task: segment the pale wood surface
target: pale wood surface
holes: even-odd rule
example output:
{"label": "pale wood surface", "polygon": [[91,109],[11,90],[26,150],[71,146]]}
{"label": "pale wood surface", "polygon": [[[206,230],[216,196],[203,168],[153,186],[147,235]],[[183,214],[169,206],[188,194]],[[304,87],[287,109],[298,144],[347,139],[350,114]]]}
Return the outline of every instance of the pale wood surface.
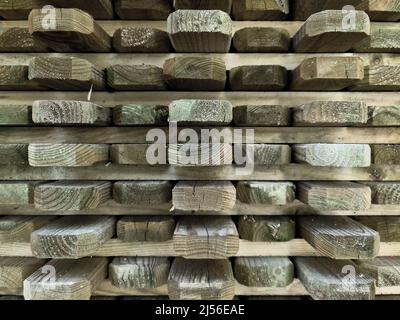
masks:
{"label": "pale wood surface", "polygon": [[233,121],[236,126],[240,126],[261,127],[265,126],[269,127],[282,126],[282,127],[289,126],[291,121],[291,116],[289,107],[284,105],[241,105],[234,107],[233,112]]}
{"label": "pale wood surface", "polygon": [[41,182],[27,181],[0,181],[0,203],[4,205],[4,204],[25,205],[33,203],[34,199],[34,191],[35,185]]}
{"label": "pale wood surface", "polygon": [[113,197],[116,202],[121,204],[140,205],[153,205],[158,204],[167,203],[171,200],[172,194],[172,184],[168,181],[157,181],[154,180],[150,181],[119,181],[113,184]]}
{"label": "pale wood surface", "polygon": [[236,184],[237,195],[237,199],[244,203],[255,205],[260,205],[264,204],[269,205],[287,205],[295,200],[295,185],[290,182],[273,182],[241,181]]}
{"label": "pale wood surface", "polygon": [[171,46],[170,41],[168,35],[165,31],[155,28],[149,27],[123,27],[116,30],[113,36],[113,45],[114,49],[118,52],[132,52],[139,53],[146,52],[150,53],[169,52],[171,51]]}
{"label": "pale wood surface", "polygon": [[30,240],[31,233],[36,230],[47,224],[55,218],[51,216],[0,216],[0,242],[3,243],[26,242],[29,242]]}
{"label": "pale wood surface", "polygon": [[400,218],[396,216],[388,217],[356,217],[356,220],[362,224],[378,232],[380,236],[381,241],[388,242],[396,242],[400,241],[400,234],[399,230],[400,222]]}
{"label": "pale wood surface", "polygon": [[379,287],[394,287],[400,285],[400,257],[380,257],[372,260],[363,260],[355,261],[360,270],[376,280],[376,285]]}
{"label": "pale wood surface", "polygon": [[396,24],[380,23],[371,24],[371,32],[370,36],[364,39],[357,44],[354,49],[355,52],[389,52],[400,53],[400,40],[399,42],[400,33],[399,29]]}
{"label": "pale wood surface", "polygon": [[378,182],[373,182],[369,183],[364,183],[371,188],[372,203],[375,204],[386,205],[384,204],[395,205],[400,205],[400,183],[396,182],[388,182],[384,183]]}
{"label": "pale wood surface", "polygon": [[31,113],[31,106],[27,105],[0,105],[0,126],[27,126],[32,124]]}
{"label": "pale wood surface", "polygon": [[[113,120],[115,125],[120,126],[145,126],[160,125],[165,126],[168,122],[168,107],[160,105],[140,105],[128,104],[126,105],[117,105],[113,110]],[[143,143],[147,141],[144,140]]]}
{"label": "pale wood surface", "polygon": [[[267,144],[242,144],[242,154],[235,152],[235,163],[242,166],[245,159],[245,163],[254,163],[255,165],[268,166],[278,166],[287,164],[291,162],[291,148],[289,145]],[[241,146],[235,146],[239,148]]]}
{"label": "pale wood surface", "polygon": [[2,257],[0,260],[0,286],[1,290],[7,289],[8,290],[21,290],[23,286],[23,281],[47,261],[34,258],[8,257]]}
{"label": "pale wood surface", "polygon": [[378,64],[374,65],[366,66],[364,72],[364,78],[350,87],[349,90],[358,91],[396,91],[400,90],[400,75],[399,77],[400,65],[386,65]]}
{"label": "pale wood surface", "polygon": [[233,40],[233,47],[237,52],[244,53],[253,53],[258,52],[262,53],[283,52],[288,52],[290,47],[290,43],[291,39],[289,33],[286,29],[281,28],[263,27],[249,27],[238,30],[234,35]]}
{"label": "pale wood surface", "polygon": [[287,0],[277,1],[279,0],[262,0],[258,1],[250,0],[236,0],[233,2],[232,13],[233,17],[237,20],[284,20],[289,12],[289,1]]}

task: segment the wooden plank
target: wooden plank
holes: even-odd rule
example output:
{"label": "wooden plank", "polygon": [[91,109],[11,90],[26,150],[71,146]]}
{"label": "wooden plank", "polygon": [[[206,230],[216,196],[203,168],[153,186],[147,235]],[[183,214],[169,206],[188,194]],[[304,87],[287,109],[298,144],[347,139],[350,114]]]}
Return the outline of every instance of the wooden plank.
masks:
{"label": "wooden plank", "polygon": [[400,43],[399,39],[400,35],[400,30],[396,23],[375,23],[371,25],[371,35],[359,42],[354,48],[355,52],[387,52],[400,53]]}
{"label": "wooden plank", "polygon": [[376,280],[376,286],[381,287],[387,287],[400,286],[400,257],[379,257],[372,260],[360,260],[355,262],[360,270],[364,273]]}
{"label": "wooden plank", "polygon": [[225,63],[222,59],[218,58],[198,57],[175,57],[165,61],[163,68],[163,76],[170,89],[175,90],[200,91],[223,91],[225,88],[227,73]]}
{"label": "wooden plank", "polygon": [[247,181],[239,181],[236,186],[237,194],[237,199],[243,203],[260,205],[258,204],[277,205],[287,205],[295,200],[295,185],[291,182],[287,182]]}
{"label": "wooden plank", "polygon": [[24,217],[18,216],[0,216],[0,242],[3,243],[26,242],[30,242],[30,237],[32,232],[40,228],[54,219],[54,217],[48,216],[42,216],[32,217],[28,216]]}
{"label": "wooden plank", "polygon": [[356,217],[356,220],[365,226],[370,228],[378,232],[380,236],[381,242],[400,242],[400,235],[399,231],[400,223],[400,218],[396,216],[388,217],[383,216],[381,217]]}
{"label": "wooden plank", "polygon": [[363,183],[371,188],[372,204],[388,205],[400,205],[400,183],[394,182],[371,182],[369,183]]}
{"label": "wooden plank", "polygon": [[283,90],[287,85],[288,78],[287,71],[284,67],[277,65],[267,65],[261,66],[242,66],[231,69],[229,75],[230,89],[236,91],[274,91]]}
{"label": "wooden plank", "polygon": [[248,27],[239,30],[234,34],[233,39],[233,46],[236,52],[245,53],[253,53],[257,52],[261,53],[284,52],[288,52],[290,47],[291,39],[289,34],[287,30],[282,28],[262,27]]}
{"label": "wooden plank", "polygon": [[67,2],[64,0],[28,0],[30,1],[22,0],[2,0],[0,3],[0,15],[5,19],[14,20],[27,19],[31,10],[36,8],[38,9],[43,7],[49,5],[59,8],[79,8],[89,13],[96,19],[113,19],[113,9],[111,0],[97,0],[88,2],[77,0],[68,0]]}
{"label": "wooden plank", "polygon": [[314,300],[370,300],[374,299],[375,291],[374,280],[359,270],[351,260],[332,260],[327,258],[295,257],[295,263],[298,277]]}
{"label": "wooden plank", "polygon": [[234,0],[216,0],[218,1],[212,0],[174,0],[174,6],[175,10],[187,9],[204,10],[219,10],[227,12],[229,14],[231,11],[232,5],[232,1]]}
{"label": "wooden plank", "polygon": [[116,202],[121,204],[130,205],[153,205],[158,204],[167,203],[171,200],[172,194],[172,184],[168,181],[119,181],[114,183],[113,190],[113,197]]}
{"label": "wooden plank", "polygon": [[28,73],[29,69],[28,66],[22,65],[0,65],[0,90],[44,90],[46,86],[44,86],[34,79],[28,79]]}
{"label": "wooden plank", "polygon": [[233,2],[232,13],[235,20],[285,20],[285,19],[289,13],[289,0],[276,1],[278,0],[236,0]]}
{"label": "wooden plank", "polygon": [[80,182],[56,181],[58,182],[52,182],[40,184],[39,186],[35,187],[34,196],[35,207],[41,210],[56,211],[71,211],[85,209],[94,209],[96,208],[111,198],[111,182],[94,181]]}
{"label": "wooden plank", "polygon": [[172,202],[175,209],[186,211],[225,211],[233,208],[236,201],[236,190],[233,184],[229,181],[179,181],[173,189],[172,194]]}
{"label": "wooden plank", "polygon": [[171,240],[175,229],[175,221],[173,217],[169,216],[126,216],[117,221],[117,238],[125,242],[137,242],[141,241],[154,242],[158,242]]}
{"label": "wooden plank", "polygon": [[23,165],[28,163],[28,145],[24,144],[0,144],[0,165],[8,165],[12,164],[19,165]]}
{"label": "wooden plank", "polygon": [[107,82],[110,87],[116,90],[139,91],[159,91],[167,89],[163,76],[163,69],[156,66],[150,65],[112,65],[107,68]]}
{"label": "wooden plank", "polygon": [[137,0],[133,1],[129,0],[114,0],[114,7],[116,12],[121,19],[136,20],[165,20],[171,12],[171,0]]}
{"label": "wooden plank", "polygon": [[28,77],[30,81],[34,81],[44,86],[57,90],[89,90],[93,85],[93,90],[105,90],[105,76],[104,72],[96,67],[86,60],[73,57],[34,57],[29,63],[29,72]]}
{"label": "wooden plank", "polygon": [[31,238],[31,248],[34,256],[44,258],[69,258],[75,259],[87,256],[91,256],[108,240],[114,235],[115,223],[114,217],[87,216],[77,217],[66,216],[48,224],[32,233]]}
{"label": "wooden plank", "polygon": [[171,46],[169,38],[167,32],[156,28],[146,27],[124,27],[116,30],[113,36],[113,45],[114,49],[118,52],[129,53],[127,52],[141,53],[145,52],[152,53],[163,53],[171,51]]}
{"label": "wooden plank", "polygon": [[231,123],[233,118],[233,106],[229,101],[223,100],[175,100],[169,106],[169,122],[175,122],[180,125],[217,126],[227,125]]}
{"label": "wooden plank", "polygon": [[349,13],[344,10],[326,10],[311,15],[296,34],[293,39],[292,45],[294,52],[347,52],[355,46],[361,41],[369,36],[371,31],[370,20],[367,14],[363,11],[356,11],[352,12],[352,25],[351,27],[343,21],[347,21]]}
{"label": "wooden plank", "polygon": [[233,221],[228,217],[213,217],[213,219],[201,216],[187,216],[179,218],[173,237],[173,244],[176,254],[187,259],[220,259],[227,258],[236,254],[239,248],[239,234]]}
{"label": "wooden plank", "polygon": [[[112,163],[122,165],[145,165],[150,164],[148,159],[147,152],[151,152],[151,149],[152,145],[146,144],[115,144],[111,145],[110,152],[110,158]],[[159,145],[158,150],[163,149],[164,158],[166,159],[167,148],[166,145]]]}
{"label": "wooden plank", "polygon": [[371,149],[369,145],[363,144],[302,144],[292,146],[294,161],[298,163],[306,163],[313,166],[320,167],[369,167],[371,164]]}
{"label": "wooden plank", "polygon": [[47,52],[48,48],[37,41],[29,32],[29,28],[12,27],[0,30],[0,52]]}
{"label": "wooden plank", "polygon": [[96,287],[104,280],[107,274],[107,267],[108,261],[104,258],[85,258],[78,260],[52,260],[35,272],[24,281],[24,298],[27,300],[89,300]]}
{"label": "wooden plank", "polygon": [[138,289],[153,288],[157,288],[167,284],[170,267],[170,262],[168,258],[162,257],[115,257],[109,266],[109,277],[113,285],[118,288],[134,288]]}
{"label": "wooden plank", "polygon": [[241,106],[236,106],[233,110],[233,121],[236,126],[256,126],[254,127],[260,126],[273,127],[278,126],[289,126],[291,119],[290,110],[288,106],[282,105],[243,105]]}
{"label": "wooden plank", "polygon": [[369,120],[367,124],[377,126],[400,126],[400,105],[395,105],[391,106],[369,106]]}
{"label": "wooden plank", "polygon": [[314,216],[304,217],[297,218],[299,234],[305,240],[324,256],[336,259],[371,259],[378,255],[380,242],[379,233],[371,229],[348,217],[324,217]]}
{"label": "wooden plank", "polygon": [[26,126],[32,124],[31,113],[31,106],[27,105],[0,105],[0,126]]}
{"label": "wooden plank", "polygon": [[256,144],[242,144],[242,154],[235,153],[235,163],[242,165],[244,160],[246,160],[245,163],[253,163],[257,165],[270,166],[278,166],[290,163],[291,161],[291,150],[290,146],[286,145],[282,145]]}
{"label": "wooden plank", "polygon": [[356,84],[364,80],[364,63],[362,58],[354,56],[355,57],[339,57],[328,56],[324,57],[317,57],[305,59],[293,72],[292,77],[291,89],[297,91],[332,91],[341,90]]}
{"label": "wooden plank", "polygon": [[232,36],[232,22],[230,16],[225,12],[217,10],[178,10],[169,15],[167,22],[167,29],[172,45],[176,52],[209,52],[224,53],[229,52]]}
{"label": "wooden plank", "polygon": [[116,106],[113,110],[113,120],[115,125],[122,126],[166,126],[168,123],[168,107],[159,105],[140,105],[129,104],[127,105],[120,105]]}
{"label": "wooden plank", "polygon": [[250,287],[287,287],[294,281],[294,266],[287,256],[282,258],[276,257],[239,257],[234,260],[234,267],[235,279],[241,284]]}
{"label": "wooden plank", "polygon": [[34,123],[46,125],[61,125],[66,126],[70,125],[101,126],[109,124],[111,121],[111,113],[109,108],[105,108],[89,101],[54,100],[38,100],[33,102],[32,109],[32,119]]}
{"label": "wooden plank", "polygon": [[373,145],[372,148],[372,161],[374,164],[381,165],[396,165],[400,164],[400,145],[394,145],[396,144],[391,145],[387,144],[388,145]]}
{"label": "wooden plank", "polygon": [[168,294],[170,299],[178,300],[229,300],[233,299],[235,292],[235,282],[231,265],[228,260],[189,260],[176,258],[172,265],[168,281]]}
{"label": "wooden plank", "polygon": [[400,90],[400,78],[399,73],[400,69],[400,65],[371,65],[365,67],[364,74],[364,78],[347,89],[353,91],[396,91]]}
{"label": "wooden plank", "polygon": [[4,204],[25,205],[33,203],[34,186],[40,182],[28,181],[0,181],[0,203],[4,205]]}
{"label": "wooden plank", "polygon": [[46,24],[44,21],[47,21],[49,13],[48,10],[38,9],[34,9],[30,12],[28,20],[29,22],[29,32],[39,43],[57,52],[75,52],[79,51],[88,52],[110,52],[112,47],[111,38],[95,21],[91,15],[79,9],[67,8],[69,9],[61,8],[51,10],[52,20]]}
{"label": "wooden plank", "polygon": [[367,104],[361,101],[315,101],[295,107],[293,111],[293,126],[343,126],[366,125],[369,120],[369,110]]}
{"label": "wooden plank", "polygon": [[351,182],[300,182],[297,186],[297,196],[299,200],[315,208],[331,210],[361,210],[370,208],[371,204],[371,189],[367,186]]}
{"label": "wooden plank", "polygon": [[239,221],[238,226],[240,238],[246,240],[253,242],[285,242],[294,239],[295,235],[295,223],[291,218],[283,216],[284,217],[260,216],[248,216],[247,215],[239,217]]}

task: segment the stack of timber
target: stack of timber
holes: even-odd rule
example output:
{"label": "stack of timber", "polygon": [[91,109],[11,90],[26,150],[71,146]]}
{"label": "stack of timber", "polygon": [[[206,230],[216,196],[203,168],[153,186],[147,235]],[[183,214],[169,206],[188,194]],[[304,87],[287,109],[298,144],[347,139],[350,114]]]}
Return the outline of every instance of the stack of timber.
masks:
{"label": "stack of timber", "polygon": [[265,299],[305,297],[315,299],[373,299],[400,296],[400,31],[400,0],[383,1],[367,0],[134,0],[0,0],[0,299],[67,300],[136,297],[180,299]]}

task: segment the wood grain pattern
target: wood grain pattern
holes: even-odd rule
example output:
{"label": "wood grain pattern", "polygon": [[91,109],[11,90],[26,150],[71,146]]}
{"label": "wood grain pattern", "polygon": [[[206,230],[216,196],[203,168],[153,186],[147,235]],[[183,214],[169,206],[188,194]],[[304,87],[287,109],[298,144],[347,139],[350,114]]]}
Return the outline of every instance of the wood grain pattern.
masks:
{"label": "wood grain pattern", "polygon": [[0,204],[4,205],[7,204],[21,205],[25,205],[33,203],[34,190],[35,186],[41,182],[27,181],[0,181]]}
{"label": "wood grain pattern", "polygon": [[114,3],[114,7],[116,12],[121,19],[134,20],[165,20],[171,12],[171,1],[167,0],[137,0],[133,1],[129,0],[115,0]]}
{"label": "wood grain pattern", "polygon": [[0,216],[0,243],[30,242],[31,233],[45,225],[55,218],[51,216]]}
{"label": "wood grain pattern", "polygon": [[189,9],[202,10],[219,10],[227,12],[228,14],[231,12],[232,4],[233,0],[174,0],[174,6],[175,10],[185,9],[185,10]]}
{"label": "wood grain pattern", "polygon": [[254,163],[255,165],[270,166],[277,166],[287,164],[291,162],[291,150],[290,146],[286,145],[280,145],[276,144],[272,145],[266,144],[247,144],[242,146],[242,154],[235,153],[235,163],[239,165],[243,165],[244,159],[246,164]]}
{"label": "wood grain pattern", "polygon": [[242,66],[231,69],[229,73],[229,81],[231,90],[238,91],[276,91],[283,90],[287,84],[287,71],[284,67],[276,65],[260,65],[258,66]]}
{"label": "wood grain pattern", "polygon": [[399,73],[400,69],[400,65],[381,65],[370,65],[365,67],[364,74],[364,78],[347,89],[353,91],[396,91],[400,90],[400,77]]}
{"label": "wood grain pattern", "polygon": [[17,165],[26,165],[28,162],[28,145],[24,144],[0,144],[0,165],[8,165],[12,164]]}
{"label": "wood grain pattern", "polygon": [[372,260],[359,260],[355,262],[360,270],[364,273],[376,280],[376,286],[381,287],[391,287],[400,285],[400,257],[379,257]]}
{"label": "wood grain pattern", "polygon": [[234,0],[232,10],[232,14],[235,20],[284,20],[287,16],[289,12],[289,1],[287,0]]}
{"label": "wood grain pattern", "polygon": [[166,163],[167,153],[167,149],[166,145],[156,145],[158,146],[147,144],[112,144],[110,150],[110,158],[112,163],[122,165],[147,165],[151,164],[148,158],[147,152],[153,155],[152,148],[156,146],[159,153],[162,149],[164,163]]}
{"label": "wood grain pattern", "polygon": [[128,53],[126,52],[141,53],[145,52],[152,53],[163,53],[171,51],[171,46],[169,38],[168,33],[162,30],[156,28],[148,27],[123,27],[116,30],[113,36],[113,47],[117,52],[121,52]]}
{"label": "wood grain pattern", "polygon": [[287,182],[247,181],[239,181],[236,186],[237,194],[237,199],[243,203],[260,205],[258,204],[277,205],[287,205],[295,200],[295,185],[291,182]]}
{"label": "wood grain pattern", "polygon": [[40,43],[30,34],[28,28],[15,27],[11,27],[0,30],[0,52],[45,52],[49,49],[44,45]]}
{"label": "wood grain pattern", "polygon": [[291,39],[289,34],[287,30],[282,28],[264,27],[248,27],[239,30],[235,32],[233,39],[233,46],[237,52],[244,53],[255,53],[288,52],[290,47]]}
{"label": "wood grain pattern", "polygon": [[375,23],[371,25],[371,33],[368,37],[357,43],[353,50],[356,52],[387,52],[400,53],[400,32],[398,27],[396,23]]}
{"label": "wood grain pattern", "polygon": [[159,204],[166,203],[170,202],[172,195],[172,184],[168,181],[157,181],[154,180],[150,181],[119,181],[114,183],[113,190],[113,194],[114,200],[118,203],[128,205],[154,205]]}
{"label": "wood grain pattern", "polygon": [[168,123],[168,107],[160,105],[153,105],[129,104],[127,105],[117,105],[113,110],[113,120],[115,125],[120,126],[166,126]]}
{"label": "wood grain pattern", "polygon": [[285,126],[289,126],[291,122],[291,115],[289,107],[284,105],[238,105],[233,110],[233,121],[236,126],[266,127]]}
{"label": "wood grain pattern", "polygon": [[20,90],[43,90],[46,88],[44,84],[40,83],[34,79],[30,79],[28,76],[29,67],[25,65],[0,65],[0,90],[9,90],[13,91]]}
{"label": "wood grain pattern", "polygon": [[395,144],[389,145],[390,144],[385,145],[377,144],[379,145],[374,145],[370,148],[372,148],[372,160],[374,164],[380,165],[396,165],[400,164],[400,145]]}
{"label": "wood grain pattern", "polygon": [[372,202],[374,204],[396,205],[400,205],[400,183],[396,182],[371,182],[369,183],[363,183],[371,188]]}
{"label": "wood grain pattern", "polygon": [[376,126],[400,126],[400,105],[395,105],[391,106],[369,106],[369,119],[368,124]]}
{"label": "wood grain pattern", "polygon": [[399,230],[400,224],[400,217],[395,216],[391,217],[387,217],[381,216],[383,217],[356,217],[356,220],[365,226],[370,228],[374,230],[379,233],[382,242],[400,242],[400,234]]}
{"label": "wood grain pattern", "polygon": [[31,113],[31,106],[27,105],[14,105],[0,105],[0,126],[26,126],[32,124]]}

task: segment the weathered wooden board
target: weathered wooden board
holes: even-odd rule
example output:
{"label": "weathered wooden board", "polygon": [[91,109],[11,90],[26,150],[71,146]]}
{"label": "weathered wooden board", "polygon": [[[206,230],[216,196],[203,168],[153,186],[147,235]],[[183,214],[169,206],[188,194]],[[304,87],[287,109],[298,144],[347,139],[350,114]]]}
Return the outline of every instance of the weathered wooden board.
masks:
{"label": "weathered wooden board", "polygon": [[368,124],[375,126],[400,126],[400,105],[394,105],[392,106],[369,106],[369,119]]}
{"label": "weathered wooden board", "polygon": [[373,204],[391,205],[400,205],[400,182],[370,182],[365,184],[371,188],[371,195]]}
{"label": "weathered wooden board", "polygon": [[391,24],[387,23],[372,23],[371,26],[371,32],[370,36],[369,36],[358,43],[353,48],[355,52],[363,52],[386,53],[391,52],[396,53],[400,53],[400,29],[396,23]]}
{"label": "weathered wooden board", "polygon": [[297,184],[297,196],[300,201],[315,208],[329,210],[361,210],[371,208],[371,189],[367,186],[351,182],[301,182]]}
{"label": "weathered wooden board", "polygon": [[237,199],[244,203],[257,205],[261,204],[276,205],[287,205],[295,200],[295,185],[291,182],[278,182],[256,181],[239,181],[236,186],[237,194]]}
{"label": "weathered wooden board", "polygon": [[35,39],[29,32],[29,28],[15,27],[11,27],[0,30],[0,52],[47,52],[48,48]]}
{"label": "weathered wooden board", "polygon": [[109,146],[105,144],[30,144],[28,148],[28,157],[30,166],[39,167],[73,167],[90,166],[95,164],[108,162],[109,156]]}
{"label": "weathered wooden board", "polygon": [[91,87],[94,90],[105,90],[105,72],[96,67],[86,60],[73,57],[34,57],[29,61],[28,77],[30,81],[55,90],[89,90]]}
{"label": "weathered wooden board", "polygon": [[158,204],[167,203],[171,200],[172,196],[172,184],[168,181],[119,181],[114,183],[113,190],[113,196],[115,201],[121,204],[128,205],[154,205]]}
{"label": "weathered wooden board", "polygon": [[396,91],[400,90],[400,65],[370,65],[365,67],[364,74],[364,78],[347,89],[353,91]]}
{"label": "weathered wooden board", "polygon": [[31,106],[27,105],[0,105],[0,126],[27,126],[32,124],[31,113]]}
{"label": "weathered wooden board", "polygon": [[67,181],[59,181],[55,182],[52,182],[40,184],[39,186],[35,187],[34,196],[35,207],[41,210],[56,211],[77,211],[85,209],[94,209],[111,199],[111,190],[112,186],[111,182],[105,181],[79,181],[75,182]]}
{"label": "weathered wooden board", "polygon": [[65,216],[35,231],[31,235],[31,248],[34,256],[42,258],[56,258],[77,259],[82,257],[91,256],[107,241],[114,235],[115,227],[115,218],[108,216],[103,217],[97,216]]}
{"label": "weathered wooden board", "polygon": [[173,262],[169,276],[168,283],[168,294],[170,299],[177,300],[232,300],[235,294],[235,281],[231,265],[229,260],[189,260],[178,258]]}
{"label": "weathered wooden board", "polygon": [[29,67],[25,65],[0,65],[0,90],[12,90],[10,91],[19,90],[45,90],[46,86],[33,79],[28,78]]}
{"label": "weathered wooden board", "polygon": [[298,277],[312,298],[316,300],[372,300],[375,296],[375,288],[374,279],[361,272],[351,260],[334,260],[327,258],[303,257],[295,257],[295,264]]}
{"label": "weathered wooden board", "polygon": [[375,279],[377,287],[387,287],[400,286],[400,257],[378,257],[372,260],[361,260],[355,261],[358,267],[362,272]]}
{"label": "weathered wooden board", "polygon": [[[152,160],[156,161],[155,156],[152,158],[154,153],[162,151],[162,155],[158,154],[165,162],[159,164],[165,164],[167,156],[167,149],[166,145],[134,144],[115,144],[111,145],[110,152],[110,158],[112,163],[122,165],[145,165],[154,164]],[[158,151],[152,152],[153,149]]]}
{"label": "weathered wooden board", "polygon": [[10,164],[19,165],[26,165],[28,162],[28,145],[24,144],[0,144],[0,165],[12,165]]}
{"label": "weathered wooden board", "polygon": [[256,127],[260,126],[265,127],[270,127],[289,126],[291,122],[291,113],[289,107],[284,105],[242,105],[236,106],[233,110],[233,121],[236,126],[243,126]]}
{"label": "weathered wooden board", "polygon": [[286,257],[240,257],[234,259],[234,272],[236,280],[243,285],[250,287],[285,287],[291,284],[294,279],[294,267],[292,262]]}
{"label": "weathered wooden board", "polygon": [[0,216],[0,243],[30,242],[30,237],[32,232],[40,228],[55,218],[51,216]]}
{"label": "weathered wooden board", "polygon": [[341,90],[365,81],[364,74],[364,63],[363,59],[357,56],[342,56],[338,57],[330,56],[321,56],[319,57],[307,58],[293,71],[292,76],[291,89],[297,91],[334,91]]}
{"label": "weathered wooden board", "polygon": [[265,27],[248,27],[239,30],[235,32],[233,39],[233,46],[236,52],[245,53],[262,53],[283,52],[287,52],[289,51],[291,39],[289,33],[286,29],[281,28]]}
{"label": "weathered wooden board", "polygon": [[122,126],[166,126],[168,123],[168,107],[160,105],[139,105],[130,104],[126,105],[120,105],[116,106],[113,110],[113,120],[115,125]]}
{"label": "weathered wooden board", "polygon": [[29,15],[29,32],[35,39],[44,46],[52,49],[57,52],[110,52],[112,47],[111,38],[95,21],[91,15],[79,9],[67,8],[69,9],[61,8],[51,10],[51,19],[48,18],[49,14],[48,10],[38,9],[32,10]]}
{"label": "weathered wooden board", "polygon": [[166,53],[171,51],[171,46],[169,38],[168,33],[162,30],[156,28],[148,27],[123,27],[116,30],[113,36],[113,46],[116,51],[125,53],[129,52],[134,53],[141,53],[145,52],[152,53]]}
{"label": "weathered wooden board", "polygon": [[177,10],[168,17],[167,24],[167,30],[169,34],[170,40],[176,52],[198,52],[221,53],[229,52],[232,36],[233,28],[230,16],[225,12],[218,10]]}
{"label": "weathered wooden board", "polygon": [[400,217],[395,216],[389,217],[382,216],[380,217],[356,217],[355,219],[365,226],[370,228],[378,232],[380,236],[381,242],[400,242]]}
{"label": "weathered wooden board", "polygon": [[235,20],[284,20],[289,13],[289,0],[234,0],[232,10],[232,14]]}
{"label": "weathered wooden board", "polygon": [[233,208],[236,201],[236,190],[232,182],[228,181],[179,181],[173,189],[172,194],[172,201],[174,208],[178,210],[189,211],[225,211]]}
{"label": "weathered wooden board", "polygon": [[220,10],[229,13],[231,12],[231,9],[233,0],[174,0],[174,8],[177,10],[183,9],[185,10],[189,9],[202,10]]}
{"label": "weathered wooden board", "polygon": [[175,221],[173,217],[169,216],[126,216],[117,221],[117,238],[126,242],[138,242],[142,241],[153,242],[159,242],[171,240],[175,229]]}
{"label": "weathered wooden board", "polygon": [[165,257],[115,257],[109,266],[109,278],[111,279],[111,283],[116,287],[121,288],[134,288],[138,289],[151,288],[158,288],[167,283],[170,269],[170,261]]}
{"label": "weathered wooden board", "polygon": [[0,181],[0,204],[3,205],[9,204],[20,205],[25,205],[33,203],[34,197],[34,187],[40,182],[28,181]]}
{"label": "weathered wooden board", "polygon": [[114,0],[114,7],[116,12],[121,19],[134,20],[165,20],[171,12],[172,6],[171,7],[172,2],[169,0],[134,0],[136,1],[128,0]]}
{"label": "weathered wooden board", "polygon": [[283,216],[278,217],[268,216],[240,216],[238,226],[240,238],[246,240],[254,242],[270,242],[281,241],[285,242],[294,239],[295,235],[295,224],[293,220],[288,217]]}
{"label": "weathered wooden board", "polygon": [[177,255],[189,259],[221,259],[233,256],[239,251],[239,235],[235,225],[230,217],[215,217],[211,218],[202,216],[186,216],[180,218],[177,223],[173,238],[173,243],[174,249]]}
{"label": "weathered wooden board", "polygon": [[27,300],[89,300],[96,287],[107,277],[107,266],[108,262],[106,258],[84,258],[77,260],[52,260],[32,274],[24,281],[23,288],[24,298]]}
{"label": "weathered wooden board", "polygon": [[234,156],[235,158],[235,163],[239,165],[248,164],[254,163],[255,165],[270,166],[277,166],[287,164],[291,162],[291,149],[289,145],[280,145],[276,144],[272,145],[266,144],[242,144],[242,152],[235,152]]}
{"label": "weathered wooden board", "polygon": [[374,145],[371,147],[372,151],[372,161],[374,164],[381,165],[399,165],[400,163],[400,145],[395,144],[389,145]]}

